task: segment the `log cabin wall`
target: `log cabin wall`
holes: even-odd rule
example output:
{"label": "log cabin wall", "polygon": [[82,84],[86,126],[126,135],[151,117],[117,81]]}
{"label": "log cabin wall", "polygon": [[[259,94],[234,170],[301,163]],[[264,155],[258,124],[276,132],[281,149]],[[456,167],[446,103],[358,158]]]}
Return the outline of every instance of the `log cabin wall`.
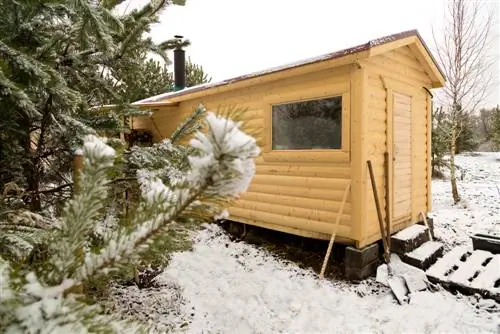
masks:
{"label": "log cabin wall", "polygon": [[[384,152],[389,152],[389,200],[392,224],[391,231],[397,231],[420,220],[419,213],[426,213],[430,211],[430,171],[431,129],[430,124],[431,112],[428,94],[423,87],[431,88],[431,80],[414,51],[408,46],[403,46],[369,58],[366,67],[368,74],[368,84],[367,157],[373,164],[378,192],[383,207],[387,206],[386,196],[386,181],[384,171]],[[369,176],[366,175],[367,208],[366,229],[361,244],[367,244],[380,239],[379,225]],[[386,219],[386,211],[383,209],[383,218]]]}
{"label": "log cabin wall", "polygon": [[[333,230],[333,226],[347,183],[351,181],[350,151],[351,105],[351,79],[352,65],[346,65],[289,78],[281,79],[268,83],[185,101],[174,111],[160,110],[154,114],[153,119],[162,137],[168,137],[182,120],[190,114],[198,104],[203,103],[209,111],[222,107],[235,106],[247,109],[244,114],[245,129],[258,133],[257,140],[262,149],[262,155],[256,161],[256,174],[248,191],[229,209],[232,220],[304,236],[324,239],[328,239]],[[324,98],[334,96],[342,96],[342,148],[337,150],[300,150],[278,151],[272,149],[272,106],[276,104]],[[351,213],[351,200],[349,195],[337,232],[338,240],[353,244]]]}

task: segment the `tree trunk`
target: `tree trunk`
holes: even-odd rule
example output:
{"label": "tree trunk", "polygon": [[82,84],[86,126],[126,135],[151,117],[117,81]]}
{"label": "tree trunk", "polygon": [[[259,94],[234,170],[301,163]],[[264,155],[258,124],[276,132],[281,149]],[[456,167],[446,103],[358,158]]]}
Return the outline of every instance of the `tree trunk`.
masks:
{"label": "tree trunk", "polygon": [[27,194],[23,198],[25,204],[29,206],[30,210],[35,211],[41,211],[41,206],[40,197],[38,193],[40,185],[40,178],[36,158],[35,160],[31,139],[31,120],[27,115],[19,120],[19,123],[23,133],[22,144],[24,151],[24,159],[22,163],[23,174],[26,184],[26,190]]}
{"label": "tree trunk", "polygon": [[453,124],[452,127],[451,131],[450,146],[450,183],[451,181],[452,194],[455,205],[456,204],[460,201],[460,197],[458,191],[456,179],[455,166],[456,134],[456,124]]}

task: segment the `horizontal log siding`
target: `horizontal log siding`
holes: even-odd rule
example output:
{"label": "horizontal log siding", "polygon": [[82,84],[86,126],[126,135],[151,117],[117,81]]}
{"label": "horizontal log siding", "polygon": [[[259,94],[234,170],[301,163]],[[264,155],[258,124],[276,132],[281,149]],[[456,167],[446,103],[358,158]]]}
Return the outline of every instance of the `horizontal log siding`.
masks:
{"label": "horizontal log siding", "polygon": [[[430,164],[428,160],[428,152],[431,148],[427,138],[429,112],[427,110],[426,94],[422,87],[430,87],[431,82],[423,67],[416,58],[408,47],[402,47],[371,58],[368,68],[369,74],[369,115],[367,141],[369,143],[368,158],[372,160],[379,194],[383,217],[385,222],[385,192],[384,159],[383,154],[392,143],[387,142],[388,121],[386,111],[386,93],[381,76],[404,84],[413,87],[412,108],[412,150],[407,157],[412,157],[412,164],[408,163],[408,171],[412,171],[412,222],[418,221],[418,215],[419,211],[427,212],[427,190],[428,186],[427,175]],[[380,239],[380,233],[370,181],[368,179],[366,190],[369,194],[367,198],[367,226],[363,245]],[[409,222],[402,224],[397,221],[393,221],[393,231],[407,226]],[[394,119],[394,127],[399,119]],[[393,185],[399,187],[409,185]],[[398,94],[397,89],[393,91]]]}
{"label": "horizontal log siding", "polygon": [[[229,209],[232,220],[300,235],[325,239],[329,238],[342,200],[343,193],[350,179],[350,163],[321,158],[321,152],[308,152],[298,151],[281,155],[266,161],[266,153],[256,159],[256,174],[247,192]],[[203,103],[211,111],[220,106],[234,106],[246,108],[244,115],[245,130],[254,133],[260,147],[265,147],[271,139],[266,130],[266,113],[271,113],[271,104],[329,96],[349,92],[350,67],[345,66],[339,68],[276,81],[263,85],[258,85],[227,93],[213,95],[203,98],[182,102],[177,112],[157,112],[153,117],[163,137],[168,137],[183,119],[188,116],[199,103]],[[349,196],[343,212],[337,234],[341,240],[348,243],[351,236],[351,201]]]}

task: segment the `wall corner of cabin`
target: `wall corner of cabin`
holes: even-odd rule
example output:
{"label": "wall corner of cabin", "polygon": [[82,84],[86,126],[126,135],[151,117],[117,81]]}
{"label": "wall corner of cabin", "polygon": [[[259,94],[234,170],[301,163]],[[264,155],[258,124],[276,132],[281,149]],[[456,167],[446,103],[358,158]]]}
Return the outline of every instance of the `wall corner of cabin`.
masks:
{"label": "wall corner of cabin", "polygon": [[366,175],[367,171],[366,162],[366,138],[367,106],[368,91],[367,86],[368,80],[366,67],[358,63],[352,68],[350,81],[351,87],[351,175],[352,189],[351,193],[352,217],[352,239],[355,240],[357,245],[365,238],[366,228],[366,220],[367,214],[366,209]]}

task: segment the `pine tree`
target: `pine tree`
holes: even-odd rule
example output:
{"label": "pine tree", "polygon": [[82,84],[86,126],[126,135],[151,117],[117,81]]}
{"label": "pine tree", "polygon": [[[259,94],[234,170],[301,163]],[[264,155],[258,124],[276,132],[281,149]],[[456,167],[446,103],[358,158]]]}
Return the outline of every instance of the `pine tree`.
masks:
{"label": "pine tree", "polygon": [[83,285],[94,279],[109,279],[110,275],[128,271],[143,258],[154,255],[159,256],[163,252],[168,232],[177,225],[192,219],[199,221],[209,220],[222,209],[224,203],[247,189],[255,170],[254,160],[260,152],[255,140],[239,129],[241,125],[208,112],[206,119],[206,132],[196,132],[191,142],[193,153],[188,158],[187,172],[168,185],[153,175],[138,175],[143,199],[132,220],[131,226],[116,229],[105,234],[103,244],[97,249],[89,249],[87,245],[89,236],[95,228],[104,208],[109,181],[107,175],[114,165],[115,151],[94,135],[87,136],[84,141],[83,152],[85,160],[81,181],[81,190],[65,206],[62,215],[51,232],[46,261],[43,265],[28,268],[15,266],[0,257],[0,331],[7,333],[28,333],[51,332],[72,333],[103,332],[118,333],[139,332],[141,326],[122,319],[117,314],[103,314],[99,305],[87,303],[79,293]]}
{"label": "pine tree", "polygon": [[205,73],[203,67],[192,62],[190,58],[189,57],[186,63],[186,87],[190,87],[201,84],[210,82],[211,78]]}
{"label": "pine tree", "polygon": [[[111,136],[124,130],[123,115],[141,113],[126,104],[139,96],[165,90],[171,79],[165,69],[155,76],[155,81],[140,92],[123,87],[123,83],[136,79],[143,83],[149,79],[141,74],[143,69],[147,69],[149,74],[159,67],[147,60],[146,55],[152,52],[167,60],[166,52],[171,46],[167,43],[156,44],[144,35],[157,20],[162,10],[173,2],[165,0],[150,1],[142,7],[120,17],[112,11],[123,1],[117,0],[98,1],[88,0],[70,1],[64,0],[32,1],[0,0],[2,15],[0,22],[0,106],[2,113],[0,120],[0,191],[17,188],[18,192],[10,192],[7,197],[20,198],[30,209],[38,211],[62,202],[70,195],[72,151],[81,143],[81,138],[88,134],[105,134]],[[120,107],[104,111],[92,107],[115,102]]]}
{"label": "pine tree", "polygon": [[432,175],[434,177],[441,177],[443,168],[448,168],[448,163],[444,157],[449,151],[448,147],[449,141],[449,131],[450,125],[441,106],[440,108],[433,108],[432,113],[432,122],[433,126],[432,131],[431,159]]}
{"label": "pine tree", "polygon": [[[121,104],[134,102],[145,98],[174,90],[174,81],[172,72],[170,72],[167,63],[152,59],[145,56],[137,60],[137,64],[124,67],[118,70],[117,76],[121,78],[120,83],[115,85],[115,89],[118,96],[117,98],[111,98],[102,104]],[[209,82],[211,80],[200,65],[195,64],[188,60],[186,63],[186,86],[189,87]],[[115,79],[109,78],[110,82]]]}

